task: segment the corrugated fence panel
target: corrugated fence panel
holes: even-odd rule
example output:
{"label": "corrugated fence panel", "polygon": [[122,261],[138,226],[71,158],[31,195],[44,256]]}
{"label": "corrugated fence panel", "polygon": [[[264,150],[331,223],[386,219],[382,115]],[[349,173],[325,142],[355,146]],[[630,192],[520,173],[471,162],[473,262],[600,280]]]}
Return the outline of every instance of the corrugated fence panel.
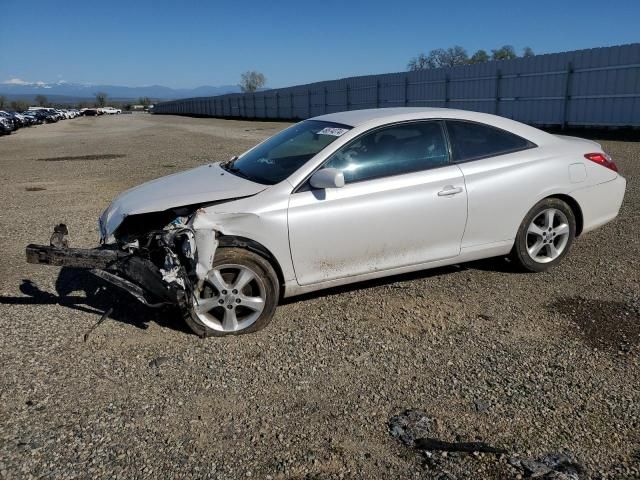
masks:
{"label": "corrugated fence panel", "polygon": [[328,82],[319,82],[310,86],[311,92],[311,115],[308,117],[313,117],[327,113],[327,98]]}
{"label": "corrugated fence panel", "polygon": [[445,106],[447,107],[491,113],[495,113],[496,105],[496,89],[497,73],[495,61],[491,63],[474,65],[466,69],[452,68],[446,69],[444,81],[445,97]]}
{"label": "corrugated fence panel", "polygon": [[349,84],[349,110],[353,110],[371,108],[377,108],[379,105],[379,87],[376,76],[366,76],[364,77],[355,77],[348,80]]}
{"label": "corrugated fence panel", "polygon": [[213,97],[184,99],[158,103],[154,109],[154,113],[242,118],[280,119],[302,119],[345,110],[406,106],[423,107],[448,107],[496,114],[534,125],[619,126],[640,126],[640,44],[626,45],[541,55],[526,58],[457,67],[354,77],[246,94],[231,94]]}
{"label": "corrugated fence panel", "polygon": [[407,96],[408,88],[408,73],[396,73],[394,74],[384,74],[379,76],[380,80],[380,107],[382,108],[408,106],[408,100]]}
{"label": "corrugated fence panel", "polygon": [[302,87],[296,87],[292,89],[292,118],[296,119],[300,119],[307,118],[310,114],[310,89]]}
{"label": "corrugated fence panel", "polygon": [[407,73],[407,106],[416,107],[445,107],[446,99],[446,74],[445,69],[438,69],[436,70],[426,70]]}

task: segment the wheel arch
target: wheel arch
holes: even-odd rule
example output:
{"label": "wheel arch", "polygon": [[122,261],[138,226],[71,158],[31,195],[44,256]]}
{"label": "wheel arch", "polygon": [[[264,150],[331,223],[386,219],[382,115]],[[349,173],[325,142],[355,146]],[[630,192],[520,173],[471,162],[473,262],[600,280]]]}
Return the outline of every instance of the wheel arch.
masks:
{"label": "wheel arch", "polygon": [[582,210],[578,202],[574,198],[569,195],[565,194],[553,194],[544,198],[555,198],[563,201],[568,204],[574,214],[576,221],[576,237],[578,237],[582,232],[584,225],[584,219]]}
{"label": "wheel arch", "polygon": [[232,235],[221,235],[217,237],[218,243],[218,248],[231,247],[246,249],[266,259],[272,266],[278,278],[280,286],[280,295],[281,297],[284,290],[284,275],[281,267],[275,256],[271,252],[270,250],[260,243],[254,240],[245,237]]}

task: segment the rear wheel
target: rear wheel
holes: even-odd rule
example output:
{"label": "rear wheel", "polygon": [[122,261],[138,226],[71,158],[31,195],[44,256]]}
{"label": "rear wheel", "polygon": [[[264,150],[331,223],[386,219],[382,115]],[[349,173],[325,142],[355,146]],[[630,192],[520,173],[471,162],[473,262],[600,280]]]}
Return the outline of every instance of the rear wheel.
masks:
{"label": "rear wheel", "polygon": [[570,207],[562,200],[555,198],[548,198],[541,201],[533,207],[525,217],[519,228],[511,255],[513,260],[521,267],[527,271],[538,272],[546,271],[560,262],[569,251],[575,237],[576,227],[575,215]]}
{"label": "rear wheel", "polygon": [[255,332],[263,328],[271,321],[277,305],[279,288],[277,276],[269,262],[262,257],[247,250],[236,248],[220,248],[216,253],[212,267],[203,283],[194,294],[193,305],[187,316],[187,323],[194,332],[201,336],[223,336]]}

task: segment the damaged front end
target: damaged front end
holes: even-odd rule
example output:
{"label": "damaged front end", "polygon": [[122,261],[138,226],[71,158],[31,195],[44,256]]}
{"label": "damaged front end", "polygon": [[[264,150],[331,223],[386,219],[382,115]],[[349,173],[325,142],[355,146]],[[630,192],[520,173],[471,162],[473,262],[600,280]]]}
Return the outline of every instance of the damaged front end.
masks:
{"label": "damaged front end", "polygon": [[31,244],[26,247],[27,262],[36,264],[71,267],[87,269],[100,278],[128,292],[144,304],[154,307],[170,304],[185,308],[191,308],[195,297],[194,292],[201,286],[212,265],[218,242],[216,226],[199,207],[185,208],[127,216],[113,233],[105,230],[102,217],[100,223],[102,246],[91,249],[69,248],[67,227],[61,224],[55,228],[49,246]]}

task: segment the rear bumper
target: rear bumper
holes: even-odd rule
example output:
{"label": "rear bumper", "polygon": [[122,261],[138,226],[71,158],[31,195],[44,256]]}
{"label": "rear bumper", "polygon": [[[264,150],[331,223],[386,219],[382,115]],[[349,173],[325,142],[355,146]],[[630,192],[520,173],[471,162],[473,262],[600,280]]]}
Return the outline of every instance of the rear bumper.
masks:
{"label": "rear bumper", "polygon": [[626,188],[626,181],[623,176],[618,175],[614,180],[584,188],[571,192],[571,196],[577,201],[581,208],[583,216],[583,233],[593,230],[613,220],[618,214],[623,201]]}

